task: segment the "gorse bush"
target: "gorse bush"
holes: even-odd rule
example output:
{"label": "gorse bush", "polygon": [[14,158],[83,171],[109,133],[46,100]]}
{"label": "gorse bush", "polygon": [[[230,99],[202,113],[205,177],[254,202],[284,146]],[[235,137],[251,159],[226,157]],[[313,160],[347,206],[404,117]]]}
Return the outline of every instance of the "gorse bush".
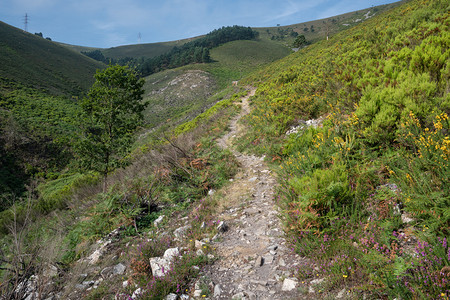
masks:
{"label": "gorse bush", "polygon": [[[450,49],[448,3],[437,1],[411,1],[383,15],[334,36],[329,40],[311,45],[248,78],[259,86],[252,103],[255,110],[244,120],[250,128],[240,145],[256,152],[269,154],[279,170],[280,179],[279,202],[285,214],[285,222],[298,251],[311,259],[301,277],[329,276],[329,290],[345,285],[356,296],[367,292],[391,297],[412,298],[439,298],[448,296],[450,286],[441,269],[449,264],[443,239],[449,235],[450,198],[448,180],[450,176],[449,160],[449,73]],[[406,241],[409,237],[421,248],[426,242],[429,250],[424,256],[417,256],[409,250]],[[304,126],[296,133],[284,134],[292,127],[317,117],[318,128]],[[440,256],[434,250],[444,247]],[[437,263],[426,263],[424,258],[431,259]],[[401,232],[401,239],[392,234]],[[413,266],[424,266],[416,270]]]}

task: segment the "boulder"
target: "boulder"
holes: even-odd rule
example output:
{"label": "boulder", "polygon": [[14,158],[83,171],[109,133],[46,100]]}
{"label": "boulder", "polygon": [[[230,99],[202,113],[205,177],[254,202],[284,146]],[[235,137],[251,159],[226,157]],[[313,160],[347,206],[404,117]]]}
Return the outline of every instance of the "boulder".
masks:
{"label": "boulder", "polygon": [[283,291],[290,291],[294,290],[297,286],[298,282],[296,280],[287,278],[283,281],[282,290]]}

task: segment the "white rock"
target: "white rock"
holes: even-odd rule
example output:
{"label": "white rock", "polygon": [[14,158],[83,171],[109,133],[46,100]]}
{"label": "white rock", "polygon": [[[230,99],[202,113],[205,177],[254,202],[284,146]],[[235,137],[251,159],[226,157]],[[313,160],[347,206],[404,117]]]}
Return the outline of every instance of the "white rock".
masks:
{"label": "white rock", "polygon": [[174,235],[176,238],[177,239],[182,239],[182,238],[190,227],[191,226],[188,225],[178,228],[174,231]]}
{"label": "white rock", "polygon": [[139,299],[137,298],[142,294],[142,290],[143,289],[139,288],[137,289],[133,292],[133,293],[131,297],[133,300],[135,299]]}
{"label": "white rock", "polygon": [[245,294],[242,292],[240,292],[232,296],[232,299],[237,299],[235,300],[239,299],[243,299],[245,298]]}
{"label": "white rock", "polygon": [[201,297],[202,290],[195,290],[194,293],[194,297],[197,297],[195,298],[200,297]]}
{"label": "white rock", "polygon": [[158,257],[154,257],[156,258],[150,258],[150,264],[153,276],[156,277],[161,277],[165,276],[165,272],[166,274],[170,269],[170,261],[169,261],[166,259]]}
{"label": "white rock", "polygon": [[128,280],[122,282],[122,287],[124,288],[128,287],[129,283]]}
{"label": "white rock", "polygon": [[221,221],[217,227],[217,229],[219,232],[223,232],[222,233],[227,231],[228,229],[228,227],[227,223],[226,223],[223,221]]}
{"label": "white rock", "polygon": [[120,263],[116,265],[115,265],[113,269],[113,275],[121,275],[125,273],[126,267],[126,266],[121,263]]}
{"label": "white rock", "polygon": [[293,279],[288,279],[288,278],[284,280],[282,288],[282,291],[289,291],[294,290],[297,286],[297,281]]}
{"label": "white rock", "polygon": [[206,243],[196,240],[195,241],[195,248],[197,249],[201,249],[205,244]]}
{"label": "white rock", "polygon": [[165,216],[164,215],[160,215],[153,223],[155,227],[158,227],[159,225],[163,220]]}
{"label": "white rock", "polygon": [[214,294],[213,294],[215,298],[219,297],[222,291],[219,284],[217,284],[216,286],[215,284],[214,290]]}
{"label": "white rock", "polygon": [[170,248],[166,250],[163,257],[167,260],[172,261],[179,256],[180,256],[179,248],[177,247],[175,248]]}
{"label": "white rock", "polygon": [[315,293],[314,287],[312,286],[318,285],[324,282],[326,280],[323,278],[321,279],[316,279],[311,281],[310,284],[309,289],[309,293]]}
{"label": "white rock", "polygon": [[401,216],[401,218],[402,222],[407,224],[412,222],[415,220],[408,215],[409,214],[403,213]]}
{"label": "white rock", "polygon": [[168,300],[177,300],[178,298],[177,294],[172,293],[168,295],[167,295],[165,299]]}

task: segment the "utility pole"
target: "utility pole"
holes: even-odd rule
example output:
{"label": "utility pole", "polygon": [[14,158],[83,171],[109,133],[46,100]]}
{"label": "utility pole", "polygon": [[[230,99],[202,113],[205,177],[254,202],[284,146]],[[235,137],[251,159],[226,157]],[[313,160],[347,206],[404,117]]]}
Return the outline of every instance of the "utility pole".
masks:
{"label": "utility pole", "polygon": [[26,12],[24,19],[24,29],[27,33],[28,31],[28,23],[29,17],[28,19],[28,15]]}

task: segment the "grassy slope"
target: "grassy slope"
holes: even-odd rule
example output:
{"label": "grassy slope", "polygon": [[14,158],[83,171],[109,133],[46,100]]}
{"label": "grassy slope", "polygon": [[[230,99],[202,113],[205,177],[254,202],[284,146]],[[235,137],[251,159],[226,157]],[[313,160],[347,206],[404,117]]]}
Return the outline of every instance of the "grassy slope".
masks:
{"label": "grassy slope", "polygon": [[[326,38],[327,30],[328,29],[329,36],[333,36],[335,34],[364,22],[367,20],[365,16],[368,12],[369,19],[374,16],[382,13],[400,5],[401,5],[402,1],[395,3],[377,6],[357,11],[346,13],[328,18],[310,21],[296,24],[274,27],[268,27],[252,28],[260,33],[260,37],[264,39],[271,39],[275,37],[283,36],[283,38],[273,40],[287,46],[291,46],[295,38],[288,35],[286,36],[280,35],[279,30],[290,31],[292,30],[300,35],[304,35],[307,41],[313,43]],[[311,30],[311,25],[314,30]]]}
{"label": "grassy slope", "polygon": [[180,46],[196,38],[189,38],[175,41],[155,43],[149,43],[130,45],[121,46],[104,49],[102,51],[105,57],[109,57],[117,59],[128,57],[138,58],[143,57],[149,58],[157,56],[169,52],[172,48],[176,46]]}
{"label": "grassy slope", "polygon": [[181,120],[190,119],[228,94],[227,90],[221,93],[217,93],[230,86],[232,80],[238,80],[243,77],[269,63],[288,55],[292,51],[278,43],[266,40],[259,40],[255,41],[234,41],[212,49],[211,56],[214,62],[207,64],[196,64],[162,72],[148,76],[144,87],[146,91],[145,100],[151,101],[146,112],[146,121],[149,126],[153,127],[169,119],[177,123]]}
{"label": "grassy slope", "polygon": [[183,45],[183,44],[193,40],[198,37],[194,37],[175,41],[152,43],[147,43],[128,45],[114,47],[108,48],[97,48],[81,46],[59,43],[63,46],[77,52],[90,51],[97,50],[101,50],[105,57],[108,57],[116,59],[127,58],[125,57],[140,58],[140,57],[151,58],[168,52],[174,47]]}
{"label": "grassy slope", "polygon": [[42,88],[46,89],[53,93],[60,94],[79,95],[86,91],[93,82],[93,75],[97,68],[102,68],[104,65],[73,51],[68,50],[56,43],[47,40],[0,22],[0,55],[2,58],[2,63],[0,67],[0,77],[4,77],[19,82],[24,85],[39,89]]}
{"label": "grassy slope", "polygon": [[[299,279],[326,278],[322,288],[323,296],[344,289],[350,291],[352,298],[361,298],[369,293],[378,298],[435,299],[448,297],[450,284],[443,270],[450,264],[450,248],[444,239],[450,233],[450,189],[448,181],[450,174],[450,141],[448,135],[450,123],[449,71],[450,47],[448,2],[435,0],[431,1],[410,1],[388,12],[334,36],[328,41],[321,41],[285,58],[252,76],[247,82],[258,86],[252,115],[248,117],[249,131],[241,146],[272,158],[280,178],[280,203],[284,211],[286,226],[299,254],[310,259],[299,271]],[[300,130],[299,134],[285,135],[286,131],[306,119],[324,117],[323,127]]]}

